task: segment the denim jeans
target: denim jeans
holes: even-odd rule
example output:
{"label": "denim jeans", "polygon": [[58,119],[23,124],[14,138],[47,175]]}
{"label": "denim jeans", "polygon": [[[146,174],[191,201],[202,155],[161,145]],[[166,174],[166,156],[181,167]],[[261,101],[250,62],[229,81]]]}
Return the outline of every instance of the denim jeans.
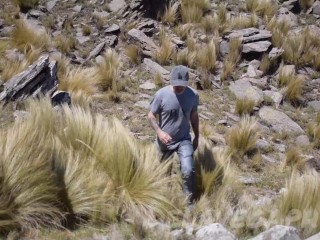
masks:
{"label": "denim jeans", "polygon": [[180,164],[180,168],[182,176],[183,184],[183,190],[188,197],[188,199],[190,204],[194,200],[195,182],[195,172],[193,154],[194,153],[193,146],[190,140],[184,140],[179,143],[179,144],[176,149],[170,150],[165,150],[165,151],[160,149],[161,155],[161,161],[165,161],[166,160],[175,152],[177,152],[179,158]]}

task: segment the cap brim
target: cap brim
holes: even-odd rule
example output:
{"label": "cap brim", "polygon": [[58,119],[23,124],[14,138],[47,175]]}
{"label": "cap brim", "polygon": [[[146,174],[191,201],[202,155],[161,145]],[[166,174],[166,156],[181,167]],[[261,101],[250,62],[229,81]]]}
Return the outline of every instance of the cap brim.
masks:
{"label": "cap brim", "polygon": [[172,86],[182,86],[187,87],[188,86],[188,82],[183,80],[172,80],[171,83]]}

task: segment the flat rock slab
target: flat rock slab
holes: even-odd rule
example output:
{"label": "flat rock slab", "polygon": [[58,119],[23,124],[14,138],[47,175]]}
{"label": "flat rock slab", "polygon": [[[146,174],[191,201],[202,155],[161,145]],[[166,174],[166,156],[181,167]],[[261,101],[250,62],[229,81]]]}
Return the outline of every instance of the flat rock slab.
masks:
{"label": "flat rock slab", "polygon": [[141,31],[137,29],[131,29],[128,33],[130,39],[134,41],[134,42],[138,42],[141,47],[145,50],[144,53],[145,54],[148,56],[152,56],[152,54],[153,52],[158,50],[158,48],[151,38],[149,38],[146,34]]}
{"label": "flat rock slab", "polygon": [[108,6],[110,10],[110,11],[114,12],[118,11],[124,7],[125,5],[126,7],[126,3],[125,0],[112,0],[108,5]]}
{"label": "flat rock slab", "polygon": [[105,30],[105,33],[116,33],[120,31],[120,27],[116,24],[113,24]]}
{"label": "flat rock slab", "polygon": [[277,240],[301,240],[298,230],[296,228],[288,226],[277,225],[255,237],[250,239],[251,240],[264,240],[268,239]]}
{"label": "flat rock slab", "polygon": [[161,77],[166,80],[169,81],[170,76],[170,72],[157,63],[148,58],[144,58],[143,62],[147,70],[151,73],[155,75],[158,74],[160,74]]}
{"label": "flat rock slab", "polygon": [[231,83],[229,87],[230,91],[234,93],[235,94],[237,98],[247,98],[255,101],[256,103],[257,104],[263,101],[263,91],[258,88],[254,86],[252,86],[249,80],[249,79],[244,78],[242,79],[241,79]]}
{"label": "flat rock slab", "polygon": [[283,99],[283,94],[282,94],[279,92],[268,90],[267,90],[263,92],[265,96],[269,97],[270,98],[271,98],[274,103],[277,109],[281,103]]}
{"label": "flat rock slab", "polygon": [[269,125],[270,125],[273,130],[277,132],[281,132],[284,131],[293,133],[302,134],[304,133],[304,130],[295,122],[284,113],[276,110],[270,107],[264,106],[259,111],[259,117]]}
{"label": "flat rock slab", "polygon": [[244,44],[243,47],[242,52],[245,53],[253,53],[251,52],[261,53],[266,52],[272,44],[271,42],[267,41],[260,41],[258,42],[253,42]]}
{"label": "flat rock slab", "polygon": [[142,100],[137,102],[133,105],[141,108],[149,109],[150,102],[148,101],[146,101]]}
{"label": "flat rock slab", "polygon": [[307,104],[313,109],[317,111],[320,111],[320,101],[312,101]]}
{"label": "flat rock slab", "polygon": [[215,223],[213,224],[212,224],[202,227],[196,232],[195,237],[196,240],[234,240],[236,239],[234,235],[226,229],[219,223]]}
{"label": "flat rock slab", "polygon": [[153,83],[148,81],[138,86],[142,89],[149,90],[151,90],[156,88],[156,85]]}
{"label": "flat rock slab", "polygon": [[272,36],[271,32],[267,30],[262,30],[255,28],[249,28],[245,29],[242,29],[233,31],[232,33],[225,37],[228,39],[236,38],[240,38],[242,39],[242,43],[247,43],[265,40],[269,40]]}

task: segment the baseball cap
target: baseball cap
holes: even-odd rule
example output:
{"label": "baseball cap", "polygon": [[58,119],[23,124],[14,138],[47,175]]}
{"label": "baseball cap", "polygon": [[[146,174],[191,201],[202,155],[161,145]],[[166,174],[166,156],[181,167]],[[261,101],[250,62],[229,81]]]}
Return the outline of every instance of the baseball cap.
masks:
{"label": "baseball cap", "polygon": [[188,86],[188,82],[189,78],[188,68],[182,65],[178,65],[173,68],[171,72],[171,79],[170,81],[172,86],[184,86],[184,87]]}

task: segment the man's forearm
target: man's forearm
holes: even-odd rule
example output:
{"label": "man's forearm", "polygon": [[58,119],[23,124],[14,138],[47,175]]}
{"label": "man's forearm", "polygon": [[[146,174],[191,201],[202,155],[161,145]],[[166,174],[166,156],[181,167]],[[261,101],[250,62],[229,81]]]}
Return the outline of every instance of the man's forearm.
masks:
{"label": "man's forearm", "polygon": [[157,134],[158,132],[160,129],[160,128],[157,121],[156,117],[153,115],[155,114],[149,113],[148,116],[149,121],[152,127],[155,131]]}
{"label": "man's forearm", "polygon": [[198,113],[193,113],[191,117],[191,124],[195,137],[195,138],[199,138],[199,120]]}

